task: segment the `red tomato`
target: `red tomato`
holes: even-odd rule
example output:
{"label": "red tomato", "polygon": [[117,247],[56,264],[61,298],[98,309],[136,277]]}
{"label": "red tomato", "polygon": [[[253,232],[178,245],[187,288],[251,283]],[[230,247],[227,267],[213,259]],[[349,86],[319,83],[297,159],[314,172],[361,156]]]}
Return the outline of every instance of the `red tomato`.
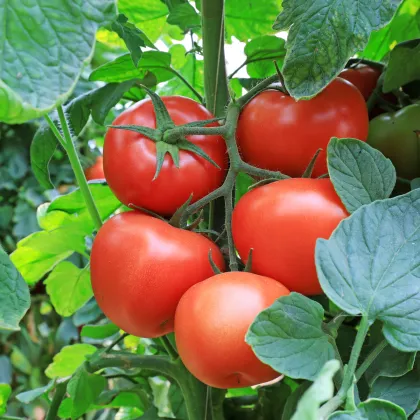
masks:
{"label": "red tomato", "polygon": [[336,193],[330,179],[312,179],[298,178],[278,181],[255,189],[245,194],[239,201],[233,212],[232,227],[234,242],[242,260],[246,261],[250,249],[253,248],[252,271],[258,274],[267,276],[279,281],[292,291],[300,292],[305,295],[316,295],[322,292],[316,273],[314,257],[316,238],[328,238],[341,220],[349,216]]}
{"label": "red tomato", "polygon": [[378,80],[381,74],[381,71],[375,68],[365,65],[361,64],[353,68],[344,69],[338,76],[347,80],[357,87],[362,94],[365,100],[368,100],[370,96],[375,88]]}
{"label": "red tomato", "polygon": [[173,331],[173,320],[176,307],[181,297],[190,287],[214,274],[208,259],[208,253],[211,248],[213,259],[220,269],[224,269],[224,262],[220,251],[216,245],[200,234],[176,228],[160,220],[138,212],[127,212],[115,216],[108,220],[99,231],[94,241],[91,257],[91,274],[93,291],[98,304],[107,317],[122,329],[130,334],[143,337],[157,337]]}
{"label": "red tomato", "polygon": [[190,372],[204,383],[217,388],[234,388],[250,386],[269,381],[279,376],[272,368],[257,359],[251,348],[245,341],[245,334],[259,312],[270,306],[278,297],[288,295],[289,291],[279,283],[270,278],[243,272],[230,272],[217,275],[193,286],[183,296],[176,311],[175,320],[175,336],[180,357]]}
{"label": "red tomato", "polygon": [[350,82],[337,78],[319,94],[310,100],[303,100],[297,101],[284,93],[274,90],[267,90],[254,97],[245,107],[242,112],[238,123],[237,138],[239,148],[244,160],[249,163],[265,169],[278,170],[288,175],[296,177],[301,176],[318,148],[324,149],[318,158],[313,173],[314,178],[327,172],[325,150],[331,137],[343,138],[348,137],[355,138],[365,141],[368,133],[368,114],[365,102],[359,91]]}
{"label": "red tomato", "polygon": [[103,158],[102,156],[98,156],[95,162],[92,166],[88,168],[84,171],[86,178],[88,181],[93,180],[105,179],[104,171],[103,166]]}
{"label": "red tomato", "polygon": [[[166,153],[162,169],[157,179],[153,180],[156,169],[156,145],[153,141],[138,133],[119,129],[109,129],[105,137],[104,150],[104,166],[106,179],[110,187],[120,201],[127,205],[131,204],[142,207],[163,215],[169,215],[175,212],[189,197],[193,193],[193,203],[221,185],[224,179],[227,166],[226,146],[222,137],[197,135],[187,137],[187,139],[205,151],[221,168],[220,170],[209,162],[193,153],[181,150],[179,155],[180,159],[180,169],[176,168],[171,156]],[[175,124],[179,125],[191,122],[213,118],[213,115],[200,104],[188,98],[176,96],[162,98]],[[154,128],[156,127],[155,113],[150,98],[137,103],[117,117],[112,125],[137,125]]]}

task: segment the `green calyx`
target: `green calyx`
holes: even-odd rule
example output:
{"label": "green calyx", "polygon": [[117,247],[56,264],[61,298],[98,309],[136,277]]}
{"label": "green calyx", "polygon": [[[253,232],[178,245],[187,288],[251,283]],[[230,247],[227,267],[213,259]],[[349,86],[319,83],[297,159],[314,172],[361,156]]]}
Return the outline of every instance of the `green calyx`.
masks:
{"label": "green calyx", "polygon": [[167,153],[171,156],[176,168],[180,167],[179,151],[183,150],[191,152],[201,157],[220,169],[220,167],[199,147],[187,140],[185,135],[190,134],[194,134],[194,128],[204,127],[209,124],[221,120],[218,118],[190,123],[180,126],[175,125],[163,101],[157,94],[146,87],[142,85],[142,89],[146,90],[152,101],[155,113],[156,121],[156,128],[133,125],[109,125],[110,128],[132,131],[143,135],[156,143],[156,171],[153,180],[157,178],[161,170]]}

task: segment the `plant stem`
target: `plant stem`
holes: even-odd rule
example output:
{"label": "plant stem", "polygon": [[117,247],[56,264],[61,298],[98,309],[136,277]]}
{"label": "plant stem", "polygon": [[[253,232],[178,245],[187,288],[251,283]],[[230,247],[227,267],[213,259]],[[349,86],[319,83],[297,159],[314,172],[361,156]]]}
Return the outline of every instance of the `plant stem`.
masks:
{"label": "plant stem", "polygon": [[[252,59],[248,59],[246,60],[228,76],[228,79],[232,79],[236,73],[240,71],[243,67],[251,63],[263,61],[271,60],[276,60],[281,59],[285,57],[285,54],[281,54],[277,56],[264,57],[260,57]],[[278,52],[278,50],[272,50],[273,54],[274,53]]]}
{"label": "plant stem", "polygon": [[179,357],[178,353],[175,350],[167,336],[163,336],[159,338],[162,345],[165,349],[169,356],[173,361],[177,360]]}
{"label": "plant stem", "polygon": [[264,80],[257,85],[250,89],[247,93],[237,100],[237,102],[238,106],[242,107],[248,102],[257,94],[268,87],[271,84],[277,81],[278,81],[278,75],[276,74]]}
{"label": "plant stem", "polygon": [[45,420],[54,420],[58,418],[57,414],[62,401],[65,395],[67,386],[67,381],[61,383],[58,383],[51,404],[46,417]]}
{"label": "plant stem", "polygon": [[341,387],[336,395],[319,409],[319,418],[323,420],[327,418],[332,413],[342,405],[346,398],[347,393],[354,381],[354,376],[361,350],[369,329],[369,321],[367,317],[363,316],[360,323],[350,357],[350,359],[345,372]]}
{"label": "plant stem", "polygon": [[206,106],[214,115],[219,116],[223,115],[229,99],[225,64],[224,47],[224,0],[202,0],[202,29],[204,64],[204,82],[206,102]]}
{"label": "plant stem", "polygon": [[[75,148],[66,118],[62,106],[58,106],[58,113],[64,137],[64,147],[69,159],[82,195],[83,196],[87,207],[96,228],[99,229],[102,225],[102,220],[93,198],[92,194],[90,190],[84,173],[77,153]],[[61,140],[57,137],[59,141]]]}
{"label": "plant stem", "polygon": [[361,365],[360,365],[355,374],[356,379],[356,383],[359,380],[370,366],[383,350],[388,346],[388,343],[385,339],[382,341],[376,346],[371,351]]}
{"label": "plant stem", "polygon": [[[235,246],[233,241],[232,228],[231,224],[232,220],[233,204],[232,192],[233,188],[226,192],[224,196],[225,208],[225,225],[227,236],[229,252],[229,266],[231,271],[238,271],[238,264],[236,255]],[[235,183],[236,175],[235,171],[229,171],[228,175],[230,178],[229,182]]]}
{"label": "plant stem", "polygon": [[106,354],[107,353],[113,349],[113,347],[114,347],[119,343],[126,337],[130,334],[126,333],[123,333],[125,334],[122,334],[109,345],[105,350]]}
{"label": "plant stem", "polygon": [[202,104],[204,103],[204,99],[200,93],[183,77],[181,73],[171,67],[172,68],[167,68],[180,79],[193,93]]}

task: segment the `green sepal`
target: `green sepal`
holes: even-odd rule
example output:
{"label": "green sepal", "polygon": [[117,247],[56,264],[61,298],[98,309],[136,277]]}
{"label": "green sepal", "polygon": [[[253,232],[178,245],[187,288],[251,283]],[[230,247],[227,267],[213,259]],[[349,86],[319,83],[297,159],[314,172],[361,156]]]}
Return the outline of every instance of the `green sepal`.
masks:
{"label": "green sepal", "polygon": [[174,128],[175,125],[165,105],[160,97],[154,92],[142,84],[141,87],[147,92],[150,97],[152,101],[155,113],[156,121],[156,127],[163,131],[167,129]]}
{"label": "green sepal", "polygon": [[302,175],[302,178],[310,178],[312,174],[315,164],[319,155],[322,150],[322,148],[319,148],[315,153],[304,172]]}
{"label": "green sepal", "polygon": [[267,179],[263,179],[253,184],[248,187],[248,191],[250,191],[261,186],[263,186],[269,184],[273,182],[279,181],[279,179],[277,178],[265,178]]}
{"label": "green sepal", "polygon": [[253,248],[250,248],[248,255],[247,261],[244,270],[244,272],[251,272],[252,268],[252,262]]}
{"label": "green sepal", "polygon": [[190,204],[192,200],[193,196],[192,192],[191,194],[185,203],[182,204],[175,212],[169,221],[169,224],[175,227],[180,227],[181,225],[181,221],[186,210]]}
{"label": "green sepal", "polygon": [[159,140],[156,144],[156,171],[153,180],[157,179],[163,165],[164,160],[166,153],[170,154],[176,167],[179,168],[179,149],[177,145],[168,144]]}
{"label": "green sepal", "polygon": [[162,135],[161,131],[159,130],[147,127],[140,126],[134,125],[109,125],[108,128],[120,129],[125,130],[136,132],[141,134],[147,137],[151,140],[156,142],[160,140]]}
{"label": "green sepal", "polygon": [[129,204],[127,207],[132,210],[137,210],[137,211],[145,213],[150,216],[158,219],[162,221],[167,222],[167,221],[165,218],[158,214],[152,211],[139,206],[137,206],[131,203],[129,203]]}
{"label": "green sepal", "polygon": [[209,261],[213,271],[215,275],[221,274],[222,273],[218,266],[215,263],[212,256],[212,251],[213,250],[209,249],[208,256]]}
{"label": "green sepal", "polygon": [[208,125],[209,124],[216,122],[221,121],[225,119],[225,117],[216,117],[218,118],[214,118],[206,120],[196,121],[184,124],[180,127],[204,127]]}
{"label": "green sepal", "polygon": [[202,220],[203,220],[203,216],[204,212],[203,209],[201,209],[199,214],[196,219],[185,227],[186,230],[193,231],[191,230],[197,231],[195,230],[199,225]]}
{"label": "green sepal", "polygon": [[180,139],[176,144],[177,147],[182,150],[190,151],[203,158],[219,169],[221,169],[219,165],[214,161],[199,147],[185,139]]}

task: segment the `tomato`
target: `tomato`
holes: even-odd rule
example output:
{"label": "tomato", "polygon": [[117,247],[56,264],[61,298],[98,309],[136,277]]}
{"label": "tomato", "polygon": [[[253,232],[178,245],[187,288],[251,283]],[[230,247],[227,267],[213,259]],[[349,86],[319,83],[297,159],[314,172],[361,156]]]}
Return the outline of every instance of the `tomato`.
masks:
{"label": "tomato", "polygon": [[[227,166],[226,146],[222,137],[197,135],[187,137],[187,139],[199,147],[219,165],[220,169],[204,159],[188,151],[181,150],[179,154],[180,168],[176,167],[170,155],[166,153],[162,169],[157,179],[153,180],[156,169],[156,143],[141,134],[130,131],[118,129],[109,129],[105,137],[104,150],[104,167],[106,179],[110,187],[120,201],[127,205],[133,204],[163,215],[170,215],[185,202],[193,194],[193,203],[221,185],[224,179]],[[162,97],[162,99],[176,125],[213,118],[212,114],[201,105],[191,99],[178,96]],[[137,103],[116,118],[112,125],[137,125],[155,128],[156,124],[154,109],[150,98]]]}
{"label": "tomato", "polygon": [[239,148],[244,160],[249,163],[265,169],[278,170],[290,176],[301,176],[318,148],[324,149],[317,161],[313,173],[314,178],[327,172],[325,150],[331,137],[337,137],[341,138],[350,137],[366,141],[368,130],[368,114],[365,102],[361,94],[350,82],[337,78],[318,95],[312,99],[296,101],[291,97],[281,92],[274,90],[267,90],[254,97],[244,108],[240,116],[237,133],[237,139]]}
{"label": "tomato", "polygon": [[94,164],[88,168],[84,171],[85,173],[86,178],[88,181],[92,180],[105,179],[104,171],[103,166],[103,158],[102,156],[98,156]]}
{"label": "tomato", "polygon": [[317,179],[295,178],[275,182],[255,189],[245,194],[239,201],[233,212],[232,227],[234,242],[242,260],[246,262],[250,248],[253,248],[252,271],[258,274],[267,276],[279,281],[289,289],[307,295],[316,295],[322,292],[316,273],[314,254],[317,238],[328,238],[341,220],[349,216],[335,191],[330,179]]}
{"label": "tomato", "polygon": [[273,369],[259,360],[245,341],[245,334],[259,312],[270,306],[278,297],[288,295],[289,291],[279,283],[272,279],[250,273],[240,272],[230,272],[217,275],[195,285],[184,294],[177,308],[175,318],[175,336],[180,357],[189,371],[200,380],[206,384],[217,388],[234,388],[250,386],[269,381],[279,376]]}
{"label": "tomato", "polygon": [[182,295],[193,285],[214,275],[208,259],[210,249],[215,262],[222,271],[225,264],[220,251],[215,244],[205,237],[197,233],[175,228],[163,221],[138,212],[126,212],[112,217],[100,229],[94,241],[91,257],[91,275],[93,291],[98,304],[107,317],[122,329],[130,334],[143,337],[157,337],[173,331],[173,321],[176,307]]}
{"label": "tomato", "polygon": [[399,176],[409,179],[420,177],[420,140],[415,131],[420,130],[420,105],[414,104],[402,109],[394,113],[386,113],[376,117],[370,123],[369,130],[368,143],[375,148],[381,151],[386,157],[390,158],[394,165]]}
{"label": "tomato", "polygon": [[354,68],[348,68],[343,70],[338,76],[347,80],[357,87],[362,94],[365,100],[367,101],[375,88],[378,80],[381,74],[381,70],[362,64],[360,64]]}

